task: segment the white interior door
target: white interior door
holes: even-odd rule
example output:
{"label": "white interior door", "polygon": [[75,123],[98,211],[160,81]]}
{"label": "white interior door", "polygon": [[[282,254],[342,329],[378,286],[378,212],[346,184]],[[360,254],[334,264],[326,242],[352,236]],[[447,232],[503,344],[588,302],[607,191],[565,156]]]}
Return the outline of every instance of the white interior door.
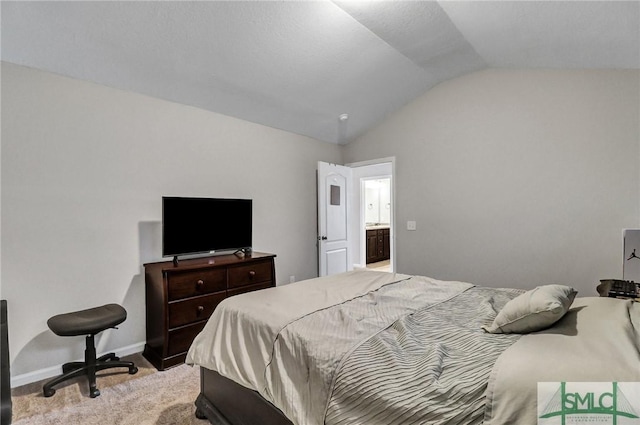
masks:
{"label": "white interior door", "polygon": [[350,269],[351,260],[349,246],[348,216],[350,207],[347,202],[352,180],[352,170],[348,167],[322,162],[318,162],[318,168],[317,172],[318,178],[318,252],[319,276],[326,276],[344,272]]}

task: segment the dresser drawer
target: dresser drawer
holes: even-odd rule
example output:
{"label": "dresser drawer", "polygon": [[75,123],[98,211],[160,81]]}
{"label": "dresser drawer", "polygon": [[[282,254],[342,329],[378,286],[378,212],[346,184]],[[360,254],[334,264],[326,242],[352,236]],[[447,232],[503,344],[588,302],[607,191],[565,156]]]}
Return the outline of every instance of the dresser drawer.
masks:
{"label": "dresser drawer", "polygon": [[263,282],[253,285],[249,285],[243,286],[233,289],[227,291],[227,297],[229,297],[240,294],[268,288],[275,286],[273,282]]}
{"label": "dresser drawer", "polygon": [[169,303],[169,328],[174,328],[194,322],[207,319],[211,316],[215,308],[226,296],[226,291],[212,294]]}
{"label": "dresser drawer", "polygon": [[228,288],[234,288],[247,285],[251,285],[267,281],[273,281],[273,274],[272,263],[269,261],[264,261],[260,262],[256,262],[241,266],[229,267],[228,272]]}
{"label": "dresser drawer", "polygon": [[202,321],[194,324],[175,329],[169,331],[168,340],[168,354],[169,356],[181,353],[187,351],[197,334],[204,328],[206,321]]}
{"label": "dresser drawer", "polygon": [[167,274],[168,286],[168,297],[169,301],[215,292],[226,290],[226,269],[215,269],[205,270],[207,269],[170,273]]}

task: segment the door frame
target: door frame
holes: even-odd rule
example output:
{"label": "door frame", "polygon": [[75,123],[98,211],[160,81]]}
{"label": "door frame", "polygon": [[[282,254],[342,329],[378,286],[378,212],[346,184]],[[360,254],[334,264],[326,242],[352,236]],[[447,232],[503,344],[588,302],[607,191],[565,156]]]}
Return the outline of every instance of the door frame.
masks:
{"label": "door frame", "polygon": [[[395,157],[385,157],[371,160],[348,163],[344,165],[353,168],[368,167],[388,163],[392,166],[390,175],[391,181],[390,187],[391,193],[390,241],[390,268],[391,272],[396,272],[396,206],[397,202],[396,197],[396,174]],[[358,264],[353,265],[357,267],[366,267],[366,233],[365,226],[364,195],[361,180],[370,179],[370,177],[359,178],[360,181],[353,183],[353,188],[359,187],[360,195],[357,204],[357,210],[351,209],[349,218],[350,228],[357,228],[357,232],[352,235],[358,238],[352,238],[352,244],[357,243],[359,248]],[[385,174],[384,177],[389,177],[389,174]]]}

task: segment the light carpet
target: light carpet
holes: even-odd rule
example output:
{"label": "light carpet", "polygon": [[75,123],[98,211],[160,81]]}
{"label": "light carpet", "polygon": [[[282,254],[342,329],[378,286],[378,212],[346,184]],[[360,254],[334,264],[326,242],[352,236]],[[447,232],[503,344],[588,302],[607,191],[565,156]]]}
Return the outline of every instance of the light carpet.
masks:
{"label": "light carpet", "polygon": [[199,392],[199,368],[186,365],[182,365],[160,372],[156,371],[139,353],[122,359],[134,362],[140,371],[134,375],[129,375],[126,369],[116,369],[98,372],[97,386],[101,393],[97,398],[91,399],[88,394],[88,384],[86,379],[78,378],[59,385],[54,396],[46,398],[42,395],[42,386],[45,381],[29,384],[12,390],[13,410],[13,425],[102,425],[106,424],[121,425],[207,425],[208,421],[196,419],[194,402]]}

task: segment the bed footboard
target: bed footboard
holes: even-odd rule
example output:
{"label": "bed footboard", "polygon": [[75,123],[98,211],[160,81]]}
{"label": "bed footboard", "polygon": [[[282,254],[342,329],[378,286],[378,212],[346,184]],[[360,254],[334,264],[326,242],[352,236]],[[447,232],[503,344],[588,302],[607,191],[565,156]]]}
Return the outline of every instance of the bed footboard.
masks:
{"label": "bed footboard", "polygon": [[291,421],[279,410],[256,392],[246,388],[222,376],[216,372],[200,367],[201,383],[201,392],[196,401],[196,416],[201,419],[208,419],[212,424],[221,425],[248,425],[252,424],[271,425],[292,425]]}

